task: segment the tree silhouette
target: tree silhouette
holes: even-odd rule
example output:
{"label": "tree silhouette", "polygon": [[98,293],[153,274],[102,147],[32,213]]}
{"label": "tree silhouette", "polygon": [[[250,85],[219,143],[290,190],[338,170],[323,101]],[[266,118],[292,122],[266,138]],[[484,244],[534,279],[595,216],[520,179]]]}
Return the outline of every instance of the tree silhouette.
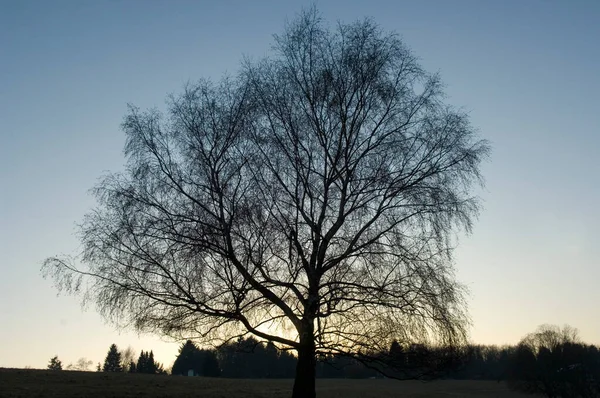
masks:
{"label": "tree silhouette", "polygon": [[149,374],[165,374],[166,372],[163,367],[162,364],[155,361],[153,351],[144,351],[142,350],[138,359],[137,364],[131,363],[130,372],[134,373],[133,372]]}
{"label": "tree silhouette", "polygon": [[93,365],[93,361],[89,360],[84,357],[80,357],[75,364],[70,364],[65,368],[68,370],[84,371],[88,371],[91,366]]}
{"label": "tree silhouette", "polygon": [[222,376],[234,378],[288,378],[293,377],[296,364],[296,358],[287,352],[280,352],[275,345],[271,342],[264,344],[252,337],[246,338],[240,338],[223,345],[218,348],[216,353]]}
{"label": "tree silhouette", "polygon": [[123,370],[121,363],[121,355],[117,348],[116,344],[112,344],[109,349],[102,368],[104,372],[122,372]]}
{"label": "tree silhouette", "polygon": [[202,375],[206,377],[219,377],[221,374],[219,363],[215,352],[211,350],[201,350],[202,364]]}
{"label": "tree silhouette", "polygon": [[132,368],[131,369],[131,364],[133,363],[135,369],[135,360],[136,354],[134,349],[130,346],[129,346],[125,349],[120,351],[121,355],[121,366],[124,371],[128,371],[131,372]]}
{"label": "tree silhouette", "polygon": [[58,358],[58,356],[55,356],[51,358],[47,367],[50,370],[56,371],[57,370],[62,370],[62,363]]}
{"label": "tree silhouette", "polygon": [[189,369],[193,371],[194,375],[199,375],[209,377],[219,377],[221,372],[219,364],[215,352],[211,350],[205,350],[199,349],[190,339],[180,347],[178,355],[172,367],[171,373],[175,375],[182,375],[187,376]]}
{"label": "tree silhouette", "polygon": [[196,359],[199,349],[191,340],[187,340],[179,349],[179,353],[173,364],[171,371],[172,375],[182,375],[187,376],[190,369],[196,374],[200,374],[200,370],[198,364],[196,363]]}
{"label": "tree silhouette", "polygon": [[84,276],[90,277],[88,292],[106,318],[149,331],[221,342],[248,333],[297,352],[294,397],[315,397],[316,356],[337,352],[365,362],[379,359],[371,353],[387,351],[391,342],[456,345],[464,343],[467,323],[462,286],[454,279],[452,255],[459,227],[469,231],[479,203],[472,193],[473,184],[482,183],[479,166],[490,150],[486,142],[479,140],[465,113],[446,105],[439,76],[426,73],[397,35],[385,33],[369,19],[329,29],[314,9],[301,13],[275,40],[274,52],[261,62],[246,62],[236,79],[223,79],[217,86],[205,81],[187,87],[182,95],[171,98],[167,115],[131,107],[122,126],[126,134],[127,172],[107,175],[94,190],[99,206],[85,218],[81,228],[83,269],[70,258],[48,258],[43,269],[55,278],[58,288],[78,292]]}
{"label": "tree silhouette", "polygon": [[157,371],[157,365],[154,360],[153,351],[147,352],[142,350],[138,359],[137,364],[136,370],[138,373],[155,374]]}
{"label": "tree silhouette", "polygon": [[543,394],[550,398],[559,397],[568,398],[587,397],[600,397],[600,388],[598,384],[600,373],[600,360],[595,347],[587,346],[580,342],[577,330],[569,326],[561,328],[553,325],[542,325],[535,332],[528,335],[520,342],[513,358],[509,372],[509,385],[512,389],[533,394]]}

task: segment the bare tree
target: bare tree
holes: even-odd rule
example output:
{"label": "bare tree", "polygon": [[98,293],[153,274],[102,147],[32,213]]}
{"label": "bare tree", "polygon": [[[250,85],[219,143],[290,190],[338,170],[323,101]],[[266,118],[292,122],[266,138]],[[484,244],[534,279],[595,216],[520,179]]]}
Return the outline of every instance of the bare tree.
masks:
{"label": "bare tree", "polygon": [[75,364],[69,363],[71,364],[67,365],[66,370],[83,371],[89,371],[90,367],[93,365],[93,361],[86,358],[84,357],[80,357]]}
{"label": "bare tree", "polygon": [[133,368],[135,368],[135,363],[137,355],[133,347],[129,346],[121,352],[121,366],[124,371],[129,371],[132,369],[132,365],[133,363]]}
{"label": "bare tree", "polygon": [[298,362],[293,397],[314,397],[316,356],[335,353],[366,359],[387,350],[394,339],[402,345],[419,344],[457,345],[464,341],[468,324],[462,286],[454,280],[452,256],[457,231],[470,229],[478,210],[478,199],[471,193],[473,184],[483,183],[478,168],[490,149],[469,124],[467,115],[445,104],[439,76],[426,73],[396,35],[386,33],[369,20],[327,28],[313,9],[287,25],[283,35],[276,37],[272,55],[259,62],[246,61],[238,78],[225,78],[217,85],[204,81],[188,86],[180,97],[170,97],[168,114],[131,108],[122,125],[126,135],[127,172],[106,176],[94,190],[99,206],[86,217],[81,227],[82,252],[79,258],[48,258],[44,270],[54,277],[58,289],[83,293],[107,318],[145,331],[215,342],[249,333],[297,352]]}
{"label": "bare tree", "polygon": [[88,359],[84,357],[80,358],[79,358],[76,364],[78,370],[83,371],[89,371],[91,366],[93,365],[93,361]]}

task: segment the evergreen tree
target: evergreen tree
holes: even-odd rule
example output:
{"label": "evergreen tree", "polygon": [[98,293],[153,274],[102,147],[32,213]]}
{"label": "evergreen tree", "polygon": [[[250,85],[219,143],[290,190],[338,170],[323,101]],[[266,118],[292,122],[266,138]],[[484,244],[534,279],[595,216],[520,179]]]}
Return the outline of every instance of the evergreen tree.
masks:
{"label": "evergreen tree", "polygon": [[208,377],[220,377],[221,372],[217,356],[215,350],[201,350],[198,354],[202,359],[203,356],[201,375]]}
{"label": "evergreen tree", "polygon": [[286,352],[279,352],[278,348],[272,343],[264,344],[252,337],[247,338],[240,338],[236,341],[222,345],[217,351],[220,376],[234,378],[289,378],[294,376],[296,364],[296,357]]}
{"label": "evergreen tree", "polygon": [[128,372],[131,373],[136,373],[136,371],[137,371],[135,362],[131,361],[129,364],[128,368]]}
{"label": "evergreen tree", "polygon": [[121,364],[121,355],[117,348],[116,344],[112,344],[110,347],[103,366],[103,372],[122,372],[123,370]]}
{"label": "evergreen tree", "polygon": [[187,340],[179,349],[179,353],[173,365],[172,369],[171,374],[176,375],[181,375],[188,376],[188,370],[193,370],[195,374],[200,374],[201,370],[200,366],[196,361],[198,355],[199,349],[191,340]]}
{"label": "evergreen tree", "polygon": [[155,362],[154,358],[153,351],[148,352],[146,351],[141,351],[138,361],[136,369],[137,373],[154,374],[161,373],[165,373],[164,369],[162,369],[162,365],[156,362]]}
{"label": "evergreen tree", "polygon": [[198,348],[190,339],[180,347],[178,355],[173,365],[171,373],[174,375],[188,375],[188,371],[192,370],[195,375],[210,377],[217,377],[221,375],[221,371],[219,361],[217,354],[214,350],[207,350]]}
{"label": "evergreen tree", "polygon": [[136,371],[139,373],[144,373],[148,359],[146,352],[142,350],[138,359],[136,367]]}
{"label": "evergreen tree", "polygon": [[62,370],[62,362],[57,358],[59,357],[55,356],[51,358],[49,363],[47,367],[50,370]]}
{"label": "evergreen tree", "polygon": [[152,374],[156,374],[157,372],[157,365],[154,359],[153,351],[151,350],[148,357],[148,361],[146,366],[145,373]]}

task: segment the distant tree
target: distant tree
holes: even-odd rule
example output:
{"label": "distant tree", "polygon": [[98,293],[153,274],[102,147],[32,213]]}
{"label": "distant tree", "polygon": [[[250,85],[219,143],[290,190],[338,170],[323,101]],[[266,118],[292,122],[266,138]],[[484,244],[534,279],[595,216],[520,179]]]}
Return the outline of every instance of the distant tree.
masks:
{"label": "distant tree", "polygon": [[218,351],[219,363],[223,372],[223,376],[235,378],[256,378],[265,377],[266,373],[264,358],[264,347],[258,340],[252,337],[245,338],[241,337],[236,340],[221,346]]}
{"label": "distant tree", "polygon": [[507,380],[510,371],[511,361],[513,357],[517,347],[511,346],[504,346],[499,349],[497,361],[495,365],[494,379],[498,381],[498,382]]}
{"label": "distant tree", "polygon": [[110,347],[103,365],[103,372],[122,372],[123,370],[121,363],[121,355],[116,345],[112,344]]}
{"label": "distant tree", "polygon": [[202,375],[206,377],[218,377],[221,375],[221,371],[216,353],[212,350],[201,350],[199,354],[203,357],[202,362]]}
{"label": "distant tree", "polygon": [[512,357],[507,376],[507,379],[509,387],[514,390],[534,394],[540,392],[538,385],[538,374],[536,352],[533,348],[521,341],[518,345]]}
{"label": "distant tree", "polygon": [[[249,333],[298,353],[293,397],[314,398],[317,356],[337,352],[365,361],[381,358],[370,353],[387,351],[392,340],[457,346],[465,343],[468,322],[462,285],[454,277],[452,256],[459,230],[469,231],[480,207],[473,188],[481,183],[480,166],[490,149],[471,125],[468,114],[446,103],[439,75],[427,73],[397,34],[386,32],[370,20],[327,26],[315,8],[301,13],[276,37],[271,55],[260,62],[246,62],[240,74],[215,85],[203,80],[170,101],[167,112],[144,112],[132,107],[124,120],[126,172],[109,175],[94,189],[99,206],[83,220],[81,266],[67,258],[47,258],[44,270],[57,280],[56,286],[74,292],[84,285],[102,313],[114,321],[166,334],[224,340]],[[416,350],[406,363],[423,366]],[[83,285],[80,277],[93,278]]]}
{"label": "distant tree", "polygon": [[155,361],[153,351],[144,351],[142,350],[138,359],[135,370],[137,373],[154,374],[167,374],[163,367],[163,365]]}
{"label": "distant tree", "polygon": [[77,361],[74,367],[75,370],[82,371],[88,371],[91,366],[93,365],[93,361],[88,359],[84,357],[80,357]]}
{"label": "distant tree", "polygon": [[47,367],[50,370],[59,371],[57,370],[62,370],[62,362],[57,358],[59,357],[55,356],[51,358]]}
{"label": "distant tree", "polygon": [[229,343],[222,344],[217,350],[218,359],[222,373],[223,377],[231,378],[242,377],[242,366],[241,368],[239,358],[240,354],[236,348],[236,344],[232,342],[227,342]]}
{"label": "distant tree", "polygon": [[280,377],[281,369],[279,365],[279,351],[276,346],[273,342],[269,341],[266,345],[264,350],[266,377],[269,378],[275,378]]}
{"label": "distant tree", "polygon": [[195,375],[199,375],[209,377],[219,377],[221,372],[216,353],[212,350],[206,350],[198,348],[191,340],[188,340],[180,347],[178,355],[173,365],[171,372],[174,375],[183,375],[187,376],[189,369],[193,371]]}
{"label": "distant tree", "polygon": [[96,371],[99,372],[103,371],[102,370],[102,367],[100,362],[98,362],[96,367]]}
{"label": "distant tree", "polygon": [[136,366],[136,372],[139,373],[152,373],[147,370],[153,366],[149,364],[150,359],[149,357],[149,353],[142,350],[140,353]]}
{"label": "distant tree", "polygon": [[152,374],[156,374],[158,366],[154,359],[154,355],[152,349],[149,354],[147,352],[148,358],[146,365],[145,371],[144,373]]}
{"label": "distant tree", "polygon": [[[379,356],[383,359],[378,361],[378,365],[384,367],[378,369],[387,376],[403,379],[409,378],[420,379],[431,379],[442,376],[446,377],[460,364],[461,356],[461,352],[454,348],[446,346],[430,346],[423,344],[400,344],[397,340],[393,340],[387,351],[371,354],[376,357]],[[354,374],[361,375],[367,374],[366,369],[361,368],[352,363],[352,367],[355,368]]]}
{"label": "distant tree", "polygon": [[496,346],[474,345],[470,345],[462,348],[457,356],[455,364],[444,377],[456,379],[467,380],[480,379],[502,381],[507,379],[507,372],[511,366],[511,362],[517,347],[507,345],[500,347]]}
{"label": "distant tree", "polygon": [[89,360],[84,357],[80,357],[75,364],[71,363],[70,363],[66,366],[66,370],[81,371],[88,371],[89,367],[93,365],[93,361]]}
{"label": "distant tree", "polygon": [[550,398],[560,397],[565,398],[588,398],[600,396],[600,390],[598,384],[598,369],[600,365],[597,358],[593,354],[594,350],[580,342],[577,330],[569,326],[561,328],[553,325],[542,325],[538,329],[521,340],[514,354],[509,372],[508,384],[511,389],[532,394],[543,394]]}
{"label": "distant tree", "polygon": [[129,346],[125,349],[120,351],[121,353],[121,366],[124,371],[129,371],[131,366],[130,367],[131,363],[135,363],[136,355],[135,349],[130,346]]}
{"label": "distant tree", "polygon": [[264,344],[253,338],[241,338],[222,345],[216,351],[217,357],[221,372],[221,377],[238,378],[290,378],[294,376],[294,372],[297,360],[295,356],[285,351],[281,351],[271,342]]}
{"label": "distant tree", "polygon": [[135,362],[131,361],[128,366],[127,369],[128,373],[135,373],[137,372],[137,368]]}
{"label": "distant tree", "polygon": [[196,374],[200,374],[200,368],[198,363],[196,363],[196,359],[199,351],[199,348],[190,340],[188,340],[184,343],[183,343],[179,349],[179,352],[173,364],[171,372],[172,375],[181,375],[188,376],[188,370],[192,370]]}
{"label": "distant tree", "polygon": [[397,368],[402,368],[406,366],[406,357],[403,346],[399,344],[397,340],[393,340],[390,346],[389,353],[391,361],[389,362],[393,363],[393,366]]}
{"label": "distant tree", "polygon": [[164,368],[163,364],[158,362],[156,362],[156,374],[161,375],[165,375],[169,374],[169,370]]}

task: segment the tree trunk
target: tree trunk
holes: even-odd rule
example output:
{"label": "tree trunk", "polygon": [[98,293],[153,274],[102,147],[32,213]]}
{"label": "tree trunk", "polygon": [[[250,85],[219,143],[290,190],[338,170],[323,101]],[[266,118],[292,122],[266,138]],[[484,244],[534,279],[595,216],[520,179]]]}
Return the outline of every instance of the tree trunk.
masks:
{"label": "tree trunk", "polygon": [[318,306],[318,296],[317,292],[313,287],[318,285],[318,281],[312,281],[309,295],[306,302],[304,315],[302,319],[299,337],[298,357],[294,384],[292,398],[316,398],[316,387],[315,383],[316,373],[316,352],[314,328],[314,321]]}
{"label": "tree trunk", "polygon": [[292,398],[315,398],[316,396],[315,382],[316,374],[316,367],[315,344],[312,333],[308,336],[309,333],[303,333],[304,340],[302,337],[301,340],[301,344],[298,350],[298,357],[295,380],[294,382]]}

